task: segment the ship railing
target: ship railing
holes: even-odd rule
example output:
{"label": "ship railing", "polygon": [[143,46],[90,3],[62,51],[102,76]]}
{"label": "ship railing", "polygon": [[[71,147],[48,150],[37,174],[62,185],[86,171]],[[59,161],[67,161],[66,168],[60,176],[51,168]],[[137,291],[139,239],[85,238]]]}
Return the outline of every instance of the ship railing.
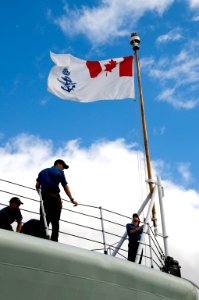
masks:
{"label": "ship railing", "polygon": [[[127,259],[128,251],[128,241],[127,237],[123,238],[126,224],[131,222],[132,218],[123,214],[100,207],[84,204],[80,204],[76,207],[68,208],[71,203],[67,199],[62,199],[63,205],[60,223],[59,242],[103,253],[109,255],[116,256],[122,259]],[[0,178],[0,209],[8,205],[10,198],[15,196],[19,197],[24,204],[20,207],[23,217],[23,223],[31,219],[40,219],[40,200],[38,199],[38,195],[35,189],[27,186],[6,180]],[[160,242],[153,226],[148,225],[148,229],[140,244],[143,251],[142,259],[142,263],[148,267],[161,269],[164,265],[165,255],[162,249],[163,245]],[[122,247],[118,247],[118,240],[123,239]],[[138,257],[140,257],[142,253],[138,253]],[[51,226],[48,231],[51,233]]]}

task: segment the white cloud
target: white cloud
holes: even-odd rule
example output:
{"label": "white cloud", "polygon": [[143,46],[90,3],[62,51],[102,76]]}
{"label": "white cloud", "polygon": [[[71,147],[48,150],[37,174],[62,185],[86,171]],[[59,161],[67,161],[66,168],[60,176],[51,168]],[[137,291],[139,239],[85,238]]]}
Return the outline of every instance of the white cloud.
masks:
{"label": "white cloud", "polygon": [[[146,189],[143,154],[134,150],[133,145],[126,144],[124,140],[106,141],[98,141],[88,148],[82,148],[78,141],[69,141],[61,148],[54,150],[52,141],[45,141],[33,136],[22,135],[13,139],[0,148],[0,157],[1,161],[0,178],[26,185],[34,188],[35,180],[39,171],[46,167],[50,167],[56,158],[62,158],[71,166],[66,172],[66,176],[73,195],[80,204],[93,205],[115,211],[130,217],[133,212],[137,211],[146,195]],[[170,237],[169,242],[170,255],[179,260],[182,267],[182,275],[198,283],[199,273],[198,269],[199,245],[197,238],[196,229],[198,227],[199,211],[199,195],[196,191],[186,189],[174,184],[168,179],[163,182],[165,189],[164,207],[167,224],[167,232]],[[10,199],[11,195],[21,192],[21,188],[1,182],[1,190],[6,189],[12,194],[1,193],[1,199],[5,204]],[[73,215],[68,211],[63,211],[62,218],[77,223],[80,221],[79,215]],[[153,170],[154,176],[159,173],[159,169],[164,169],[165,163],[162,161],[153,161]],[[96,227],[99,225],[96,221],[89,221],[81,216],[81,220],[85,225]],[[85,234],[81,227],[75,227],[74,233],[78,235],[84,234],[89,238],[93,238],[93,234]],[[24,208],[38,210],[34,203],[30,205],[28,200],[24,198]],[[181,167],[181,172],[183,172],[185,179],[189,179],[191,175],[188,166],[185,165],[184,171]],[[73,210],[88,213],[90,213],[91,208],[80,206]],[[27,190],[26,197],[38,198],[36,192]],[[73,226],[67,223],[60,228],[68,231]],[[64,207],[72,209],[71,204],[64,203]],[[112,231],[113,225],[108,225],[106,231]],[[73,239],[67,236],[67,242],[73,244]],[[120,234],[123,235],[124,229],[122,226]],[[62,198],[67,198],[62,190]],[[24,213],[27,219],[31,216]],[[117,215],[115,221],[120,219]],[[160,219],[158,219],[158,224],[160,227]],[[84,246],[83,241],[80,246]],[[161,226],[159,230],[161,233]]]}
{"label": "white cloud", "polygon": [[144,69],[148,70],[155,64],[155,60],[154,57],[144,57],[146,58],[141,58],[140,61],[141,68]]}
{"label": "white cloud", "polygon": [[164,127],[166,126],[162,126],[158,128],[154,128],[153,130],[153,134],[155,135],[162,136],[164,133],[166,128]]}
{"label": "white cloud", "polygon": [[184,98],[184,96],[177,96],[172,92],[175,90],[171,89],[166,89],[160,95],[159,94],[157,98],[159,101],[166,102],[174,107],[178,109],[187,109],[187,110],[195,108],[199,104],[199,100],[188,100],[185,98],[184,100],[180,100]]}
{"label": "white cloud", "polygon": [[199,20],[199,16],[197,15],[193,17],[192,20],[198,22]]}
{"label": "white cloud", "polygon": [[158,37],[156,41],[159,44],[163,43],[167,43],[171,41],[178,41],[182,39],[183,37],[181,32],[182,32],[180,28],[176,28],[174,29],[173,29],[167,33]]}
{"label": "white cloud", "polygon": [[189,4],[191,8],[196,9],[194,8],[199,8],[199,0],[189,0]]}
{"label": "white cloud", "polygon": [[164,56],[158,59],[152,58],[151,57],[143,59],[143,70],[146,70],[147,75],[156,80],[159,79],[159,87],[161,91],[157,97],[158,100],[166,102],[170,104],[174,107],[180,109],[192,109],[198,106],[199,102],[198,93],[197,94],[198,88],[197,83],[199,79],[199,57],[198,52],[199,48],[199,44],[197,40],[190,40],[189,47],[188,51],[182,50],[178,54],[168,57],[169,56]]}
{"label": "white cloud", "polygon": [[129,0],[125,1],[117,0],[102,0],[98,6],[94,7],[83,6],[83,7],[73,9],[66,4],[64,7],[64,13],[62,16],[53,18],[52,13],[48,11],[48,16],[53,19],[53,22],[58,25],[65,35],[69,35],[84,34],[90,41],[93,45],[100,44],[104,44],[116,37],[121,36],[128,35],[131,33],[125,28],[129,27],[128,24],[131,24],[131,28],[135,25],[139,18],[143,16],[146,12],[151,11],[161,14],[175,1],[173,0],[139,0],[133,1]]}
{"label": "white cloud", "polygon": [[178,166],[178,170],[185,182],[188,183],[192,180],[192,176],[190,171],[190,167],[191,167],[190,163],[179,163]]}

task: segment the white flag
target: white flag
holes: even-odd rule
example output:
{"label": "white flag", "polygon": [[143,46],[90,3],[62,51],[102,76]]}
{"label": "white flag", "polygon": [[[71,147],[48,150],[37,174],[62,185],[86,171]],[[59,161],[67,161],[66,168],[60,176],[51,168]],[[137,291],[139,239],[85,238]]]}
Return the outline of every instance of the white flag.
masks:
{"label": "white flag", "polygon": [[56,65],[51,70],[48,79],[48,90],[55,95],[63,99],[81,102],[90,102],[100,100],[110,100],[119,99],[134,98],[134,88],[133,65],[133,56],[111,59],[100,61],[87,61],[76,58],[69,54],[57,54],[51,53],[51,58]]}

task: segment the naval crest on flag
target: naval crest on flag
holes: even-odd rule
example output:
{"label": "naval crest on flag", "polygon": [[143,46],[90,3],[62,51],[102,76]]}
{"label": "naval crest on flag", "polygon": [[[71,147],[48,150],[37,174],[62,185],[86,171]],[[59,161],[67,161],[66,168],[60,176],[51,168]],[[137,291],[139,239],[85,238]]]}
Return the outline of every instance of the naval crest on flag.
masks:
{"label": "naval crest on flag", "polygon": [[68,92],[70,92],[75,88],[76,84],[77,83],[72,82],[71,78],[69,77],[70,75],[70,70],[69,72],[68,68],[64,67],[62,71],[63,76],[62,74],[61,78],[57,78],[58,81],[62,84],[61,87],[64,90]]}
{"label": "naval crest on flag", "polygon": [[57,54],[51,53],[51,57],[55,65],[51,70],[48,79],[48,90],[62,99],[83,102],[90,102],[100,100],[110,100],[119,99],[134,98],[134,89],[133,66],[133,56],[129,56],[120,58],[113,58],[101,61],[85,61],[68,54]]}

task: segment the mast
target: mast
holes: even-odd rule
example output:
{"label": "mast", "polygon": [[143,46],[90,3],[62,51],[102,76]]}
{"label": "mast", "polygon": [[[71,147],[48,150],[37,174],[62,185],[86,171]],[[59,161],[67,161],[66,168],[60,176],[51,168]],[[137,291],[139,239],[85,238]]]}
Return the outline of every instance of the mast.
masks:
{"label": "mast", "polygon": [[[135,55],[138,81],[139,92],[140,100],[140,104],[142,123],[143,135],[145,151],[146,160],[147,168],[148,179],[150,194],[152,195],[153,190],[152,175],[152,171],[151,166],[149,149],[148,142],[147,131],[145,114],[144,107],[144,101],[143,97],[141,81],[140,68],[138,54],[140,39],[137,33],[132,33],[131,36],[130,40],[130,44],[132,45]],[[156,212],[155,205],[153,205],[152,214],[153,221],[155,228],[156,226]]]}

